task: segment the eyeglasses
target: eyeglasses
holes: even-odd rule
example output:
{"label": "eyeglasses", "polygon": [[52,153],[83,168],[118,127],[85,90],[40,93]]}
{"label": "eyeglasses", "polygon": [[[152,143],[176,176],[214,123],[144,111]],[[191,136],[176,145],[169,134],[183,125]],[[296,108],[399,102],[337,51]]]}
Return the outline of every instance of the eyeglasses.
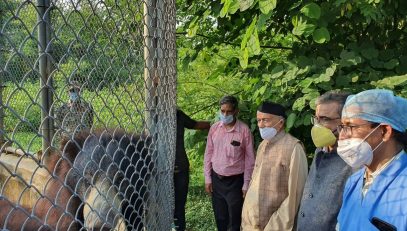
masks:
{"label": "eyeglasses", "polygon": [[333,121],[336,120],[341,119],[339,118],[331,118],[323,116],[322,117],[312,116],[311,119],[311,124],[315,125],[316,124],[328,124]]}
{"label": "eyeglasses", "polygon": [[364,126],[370,125],[370,126],[373,124],[369,123],[364,123],[366,124],[354,125],[346,125],[342,124],[337,126],[338,133],[344,132],[347,135],[351,136],[353,132],[353,129],[358,128]]}

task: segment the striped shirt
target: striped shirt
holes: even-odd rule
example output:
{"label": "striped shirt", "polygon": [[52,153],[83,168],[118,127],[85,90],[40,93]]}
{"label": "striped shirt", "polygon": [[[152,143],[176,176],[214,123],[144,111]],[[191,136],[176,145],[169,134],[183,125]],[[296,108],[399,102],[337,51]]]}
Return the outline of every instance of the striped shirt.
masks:
{"label": "striped shirt", "polygon": [[204,167],[205,183],[212,183],[211,178],[211,170],[222,176],[230,176],[244,173],[244,179],[243,190],[247,190],[253,170],[254,164],[254,160],[253,137],[249,128],[247,125],[239,120],[237,120],[233,128],[227,130],[223,123],[218,122],[211,126],[208,136],[207,141],[206,149],[204,157]]}

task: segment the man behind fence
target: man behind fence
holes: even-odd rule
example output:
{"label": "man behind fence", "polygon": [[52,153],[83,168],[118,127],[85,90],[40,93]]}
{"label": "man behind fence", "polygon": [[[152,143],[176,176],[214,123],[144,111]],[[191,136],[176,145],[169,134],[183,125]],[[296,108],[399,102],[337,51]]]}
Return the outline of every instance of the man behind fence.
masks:
{"label": "man behind fence", "polygon": [[69,97],[69,101],[56,110],[55,115],[55,123],[56,127],[62,135],[70,137],[74,134],[85,128],[90,129],[93,123],[93,109],[91,105],[83,100],[80,95],[81,91],[80,85],[76,82],[72,82],[68,90]]}
{"label": "man behind fence", "polygon": [[269,102],[265,102],[257,109],[257,121],[263,140],[258,148],[253,175],[245,199],[242,214],[242,231],[262,231],[269,230],[288,231],[295,229],[295,220],[307,175],[307,160],[302,143],[297,139],[284,131],[286,115],[284,107],[279,104]]}

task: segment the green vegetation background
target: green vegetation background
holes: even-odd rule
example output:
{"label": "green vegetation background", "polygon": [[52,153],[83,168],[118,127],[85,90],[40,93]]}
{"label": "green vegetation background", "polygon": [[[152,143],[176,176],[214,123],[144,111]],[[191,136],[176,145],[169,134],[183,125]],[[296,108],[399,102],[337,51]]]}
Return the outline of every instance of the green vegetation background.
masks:
{"label": "green vegetation background", "polygon": [[[283,104],[288,109],[287,130],[304,142],[308,154],[314,150],[310,137],[310,118],[313,113],[315,99],[324,92],[335,89],[340,89],[354,93],[371,88],[384,88],[393,90],[397,95],[407,97],[407,0],[314,0],[289,1],[267,0],[231,0],[211,1],[177,0],[177,30],[178,68],[177,105],[194,119],[216,121],[218,111],[218,101],[221,96],[228,94],[236,95],[240,100],[240,119],[249,124],[258,145],[259,137],[254,117],[257,105],[266,99]],[[105,85],[117,79],[119,84],[111,87],[124,95],[111,95],[111,91],[100,88],[100,97],[92,91],[85,91],[84,96],[90,99],[95,109],[104,119],[100,126],[130,126],[137,123],[137,116],[125,117],[126,106],[117,102],[119,98],[135,97],[130,89],[138,87],[127,81],[129,74],[120,61],[113,62],[111,70],[106,73],[94,73],[91,69],[95,66],[101,67],[109,60],[101,60],[102,66],[89,56],[83,58],[84,44],[72,45],[71,58],[60,66],[63,77],[70,76],[75,70],[78,76],[93,76]],[[187,208],[187,230],[215,230],[210,198],[204,194],[202,166],[206,132],[188,131],[185,136],[187,149],[191,164],[191,180]],[[9,100],[17,112],[25,116],[23,120],[9,111],[6,120],[7,134],[20,141],[20,146],[34,152],[39,149],[37,132],[39,113],[38,107],[27,107],[37,95],[31,97],[21,89],[12,93],[5,91],[12,96]],[[108,43],[123,44],[118,54],[122,59],[127,47],[139,46],[132,36],[127,37],[119,36],[110,41],[109,34],[101,34],[98,40],[102,48]],[[98,25],[98,19],[92,16],[92,11],[83,7],[83,14],[87,15],[90,27],[81,34],[83,40],[92,39],[93,25]],[[31,57],[36,57],[37,45],[30,40],[21,47],[21,52]],[[19,5],[17,1],[2,2],[0,3],[0,23],[13,14],[1,12],[13,4]],[[56,56],[63,58],[64,42],[69,41],[69,34],[62,34],[60,43],[55,44]],[[8,65],[13,68],[26,68],[23,74],[30,69],[23,59],[16,59]],[[114,21],[106,21],[104,26],[118,34],[127,34],[125,26],[119,32]],[[28,76],[24,84],[24,88],[31,89],[39,85],[34,76]],[[84,25],[80,16],[74,13],[71,19],[75,30]],[[140,55],[136,54],[125,61],[137,67],[141,65]],[[36,21],[35,14],[22,10],[20,15],[27,21]],[[142,13],[130,16],[136,21],[141,21]],[[92,52],[99,56],[102,51],[96,47]],[[24,40],[25,35],[14,34],[17,39]],[[7,56],[1,53],[0,60],[7,60]],[[119,2],[106,1],[113,6]],[[80,59],[80,68],[74,68]],[[112,50],[108,50],[109,54],[117,54]],[[66,98],[62,97],[58,103],[62,103]],[[142,68],[135,71],[141,74]],[[105,96],[109,102],[102,101]],[[20,21],[16,20],[16,28]],[[119,85],[127,85],[120,89]],[[105,105],[115,105],[110,108]]]}

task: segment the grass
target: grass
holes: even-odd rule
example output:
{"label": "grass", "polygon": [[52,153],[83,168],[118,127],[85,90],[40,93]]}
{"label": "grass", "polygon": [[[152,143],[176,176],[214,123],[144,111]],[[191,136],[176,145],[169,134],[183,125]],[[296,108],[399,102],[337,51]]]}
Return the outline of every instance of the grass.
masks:
{"label": "grass", "polygon": [[[4,121],[5,138],[12,141],[13,147],[20,148],[26,151],[35,152],[41,149],[41,139],[39,133],[39,129],[41,125],[41,114],[39,84],[38,82],[31,82],[24,83],[23,89],[9,82],[8,82],[3,93],[4,112],[5,116]],[[105,88],[99,91],[91,91],[84,89],[82,95],[85,100],[91,104],[94,110],[94,127],[103,128],[121,128],[130,131],[140,131],[143,126],[144,111],[143,92],[136,91],[138,87],[130,84],[125,86],[119,86],[115,88]],[[68,96],[65,88],[60,85],[55,92],[53,106],[54,110],[59,107],[64,103],[68,101]]]}
{"label": "grass", "polygon": [[197,158],[191,158],[190,165],[191,163],[190,172],[190,182],[188,195],[186,209],[186,225],[188,231],[199,231],[216,230],[216,227],[212,208],[211,199],[206,193],[204,188],[203,165],[203,155],[198,155],[193,151],[188,154]]}
{"label": "grass", "polygon": [[37,134],[30,132],[17,132],[19,133],[14,133],[11,138],[15,141],[12,145],[17,148],[25,149],[25,151],[35,153],[41,150],[41,146],[42,142],[41,141],[41,137]]}

